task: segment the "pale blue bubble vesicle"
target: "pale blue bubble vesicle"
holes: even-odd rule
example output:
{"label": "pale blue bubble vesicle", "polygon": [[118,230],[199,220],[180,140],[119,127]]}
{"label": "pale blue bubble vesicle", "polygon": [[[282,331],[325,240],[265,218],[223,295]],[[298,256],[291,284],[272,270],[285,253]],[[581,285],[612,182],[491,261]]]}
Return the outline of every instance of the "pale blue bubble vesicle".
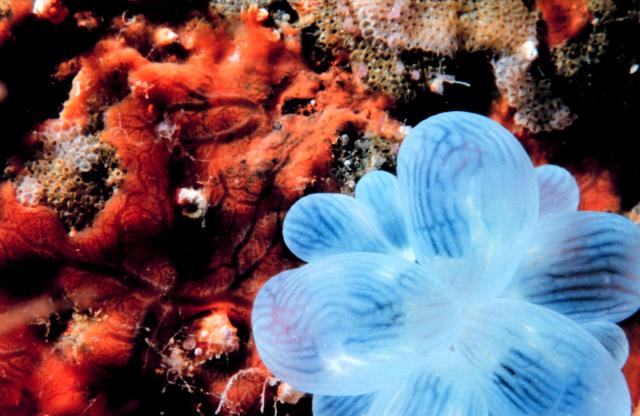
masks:
{"label": "pale blue bubble vesicle", "polygon": [[314,394],[313,411],[315,416],[455,416],[524,415],[629,416],[631,409],[628,387],[620,370],[630,353],[626,336],[615,323],[630,316],[640,307],[640,231],[634,223],[614,214],[577,211],[580,190],[567,170],[551,165],[534,168],[521,145],[505,128],[483,116],[453,111],[432,117],[417,125],[405,139],[398,155],[398,177],[386,172],[370,172],[357,183],[355,197],[336,194],[310,194],[294,204],[284,220],[283,236],[289,249],[308,264],[272,277],[258,293],[252,314],[253,336],[260,356],[273,375],[300,390]]}

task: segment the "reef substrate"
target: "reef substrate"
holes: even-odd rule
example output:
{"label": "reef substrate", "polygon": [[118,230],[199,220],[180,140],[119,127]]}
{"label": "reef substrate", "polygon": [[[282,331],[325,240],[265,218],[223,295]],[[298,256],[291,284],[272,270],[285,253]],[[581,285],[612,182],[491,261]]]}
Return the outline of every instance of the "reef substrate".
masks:
{"label": "reef substrate", "polygon": [[[0,158],[3,179],[0,183],[0,415],[108,415],[151,414],[180,415],[309,414],[309,400],[272,377],[260,361],[251,340],[249,317],[254,294],[270,276],[298,264],[282,243],[281,224],[287,210],[300,196],[317,191],[352,192],[356,180],[370,169],[394,169],[395,152],[411,124],[445,109],[462,109],[488,114],[516,132],[537,164],[551,162],[566,166],[578,177],[583,197],[580,208],[628,212],[640,199],[640,174],[628,141],[604,135],[621,135],[633,120],[627,116],[638,109],[637,97],[604,109],[617,87],[637,92],[638,76],[605,81],[614,75],[606,54],[622,51],[625,60],[636,59],[625,47],[625,34],[638,32],[638,2],[621,2],[623,22],[597,15],[609,2],[538,1],[543,30],[533,29],[546,64],[563,59],[577,68],[574,74],[551,76],[555,91],[574,92],[576,84],[591,91],[562,96],[578,118],[563,130],[546,133],[518,125],[514,106],[492,79],[491,50],[448,57],[444,62],[452,71],[437,84],[377,79],[353,63],[362,49],[370,47],[366,36],[353,43],[316,37],[330,26],[309,18],[332,2],[155,1],[137,0],[108,2],[0,0],[0,123],[4,126]],[[631,341],[631,357],[625,370],[636,402],[640,399],[640,326],[633,317],[625,326]],[[599,64],[583,59],[599,39],[595,32],[608,36]],[[472,77],[466,65],[482,63],[480,76]]]}

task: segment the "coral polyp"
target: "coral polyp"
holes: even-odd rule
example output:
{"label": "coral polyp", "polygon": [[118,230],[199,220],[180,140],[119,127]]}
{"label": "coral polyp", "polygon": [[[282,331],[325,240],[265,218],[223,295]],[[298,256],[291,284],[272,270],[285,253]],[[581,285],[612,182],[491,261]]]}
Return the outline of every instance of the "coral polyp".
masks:
{"label": "coral polyp", "polygon": [[572,123],[574,116],[559,98],[553,97],[548,87],[534,79],[530,73],[532,62],[538,58],[538,38],[537,33],[538,11],[521,0],[477,1],[460,0],[430,1],[381,0],[369,1],[348,0],[302,1],[293,2],[301,11],[303,23],[318,26],[317,41],[337,53],[340,48],[349,52],[351,65],[367,84],[399,98],[410,98],[421,90],[443,94],[442,79],[456,84],[456,78],[447,73],[447,62],[460,53],[489,52],[497,87],[500,93],[516,111],[516,123],[532,131],[563,129]]}
{"label": "coral polyp", "polygon": [[[300,0],[290,2],[300,12],[302,25],[308,25],[319,48],[338,57],[345,55],[355,74],[371,87],[385,92],[399,100],[411,100],[430,91],[442,95],[446,90],[442,84],[476,87],[467,71],[457,80],[460,63],[481,68],[482,59],[492,66],[497,92],[515,112],[514,121],[517,126],[534,133],[566,129],[576,120],[576,113],[557,92],[554,79],[567,68],[557,68],[557,74],[550,70],[547,56],[549,47],[560,67],[566,64],[558,62],[573,51],[566,51],[565,43],[584,32],[593,24],[596,28],[613,19],[633,19],[634,7],[626,7],[616,15],[616,4],[607,1],[593,2],[582,0],[574,2],[552,1],[529,2],[521,0],[480,1],[470,0],[372,0]],[[603,50],[602,31],[590,43]],[[597,52],[578,52],[574,60],[586,59]],[[589,21],[592,15],[607,16]],[[583,61],[582,65],[593,65],[592,61]],[[569,48],[574,51],[578,45]]]}
{"label": "coral polyp", "polygon": [[69,230],[77,231],[90,224],[94,217],[105,205],[107,201],[124,178],[124,172],[119,168],[115,150],[110,145],[101,142],[96,135],[79,133],[75,129],[56,131],[52,128],[37,135],[42,149],[36,152],[35,159],[26,163],[24,172],[16,180],[16,192],[18,201],[27,206],[42,204],[52,207]]}

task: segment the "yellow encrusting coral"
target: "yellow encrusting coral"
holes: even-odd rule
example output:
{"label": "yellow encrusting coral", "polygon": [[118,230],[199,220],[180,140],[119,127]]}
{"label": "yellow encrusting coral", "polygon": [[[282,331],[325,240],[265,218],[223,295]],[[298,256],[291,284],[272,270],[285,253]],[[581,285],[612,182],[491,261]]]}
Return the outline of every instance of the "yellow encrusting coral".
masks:
{"label": "yellow encrusting coral", "polygon": [[226,16],[237,14],[244,8],[254,5],[261,7],[266,6],[269,2],[269,0],[209,0],[209,7],[211,10],[215,10],[221,13]]}
{"label": "yellow encrusting coral", "polygon": [[552,96],[548,84],[531,76],[531,65],[538,57],[537,25],[539,18],[539,11],[522,0],[293,0],[292,5],[301,14],[301,25],[316,25],[317,42],[334,52],[347,51],[353,69],[369,86],[383,91],[397,99],[411,98],[416,91],[427,90],[442,95],[444,84],[465,84],[446,72],[446,61],[459,53],[488,52],[492,58],[497,89],[516,111],[515,119],[517,124],[533,132],[562,129],[573,123],[574,117],[560,99]]}
{"label": "yellow encrusting coral", "polygon": [[57,131],[51,129],[35,137],[43,147],[36,152],[34,159],[26,162],[24,172],[15,179],[17,199],[24,205],[31,206],[42,203],[53,208],[67,229],[77,231],[90,224],[93,218],[103,207],[116,188],[123,181],[124,173],[118,166],[118,161],[113,147],[100,141],[96,134],[85,134],[74,128]]}

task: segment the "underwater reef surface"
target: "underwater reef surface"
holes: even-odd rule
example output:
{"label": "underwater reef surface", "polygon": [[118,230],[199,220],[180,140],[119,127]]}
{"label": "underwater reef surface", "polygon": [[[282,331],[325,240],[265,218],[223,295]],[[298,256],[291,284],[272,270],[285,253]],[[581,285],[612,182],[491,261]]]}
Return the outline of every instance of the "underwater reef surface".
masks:
{"label": "underwater reef surface", "polygon": [[[93,415],[310,414],[310,400],[271,376],[256,353],[250,331],[250,311],[256,292],[269,277],[300,264],[283,244],[281,230],[285,212],[301,196],[320,191],[352,193],[357,179],[374,168],[393,171],[398,146],[411,126],[434,113],[457,109],[489,115],[517,134],[536,164],[556,163],[575,174],[581,189],[581,209],[620,212],[639,220],[640,174],[632,131],[636,128],[640,58],[634,44],[640,34],[639,1],[447,1],[443,2],[327,0],[290,1],[122,0],[0,0],[0,123],[2,127],[0,201],[0,415]],[[640,403],[640,322],[637,316],[622,322],[632,349],[625,371],[635,404]],[[413,29],[398,24],[407,21],[424,30],[440,28],[439,43],[425,44]],[[484,34],[514,33],[509,40]]]}

